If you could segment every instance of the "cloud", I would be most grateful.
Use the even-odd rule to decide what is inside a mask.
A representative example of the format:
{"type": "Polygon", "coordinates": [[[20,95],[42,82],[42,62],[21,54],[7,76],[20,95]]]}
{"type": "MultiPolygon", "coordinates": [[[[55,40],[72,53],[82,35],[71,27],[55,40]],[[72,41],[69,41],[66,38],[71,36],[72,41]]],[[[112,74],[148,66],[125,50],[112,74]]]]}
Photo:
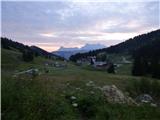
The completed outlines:
{"type": "MultiPolygon", "coordinates": [[[[69,2],[63,1],[57,2],[2,2],[2,35],[16,40],[20,42],[27,43],[33,43],[39,45],[41,45],[38,43],[47,43],[51,45],[54,45],[53,50],[57,47],[62,46],[79,46],[88,42],[109,44],[115,44],[115,42],[123,41],[129,38],[142,33],[151,31],[159,28],[159,1],[145,1],[141,0],[140,2],[127,1],[123,0],[123,2],[108,2],[102,0],[99,2],[87,0],[88,1],[74,1],[70,0],[69,2]]],[[[45,49],[47,46],[45,44],[45,49]]]]}
{"type": "Polygon", "coordinates": [[[44,37],[56,37],[58,36],[53,33],[41,33],[40,35],[44,37]]]}

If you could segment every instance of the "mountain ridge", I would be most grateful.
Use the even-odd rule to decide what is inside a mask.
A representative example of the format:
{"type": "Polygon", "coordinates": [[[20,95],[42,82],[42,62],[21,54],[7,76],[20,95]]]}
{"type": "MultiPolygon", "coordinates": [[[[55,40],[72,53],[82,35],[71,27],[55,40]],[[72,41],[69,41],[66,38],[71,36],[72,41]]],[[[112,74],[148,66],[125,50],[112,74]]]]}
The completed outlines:
{"type": "Polygon", "coordinates": [[[71,56],[70,59],[70,60],[75,61],[78,59],[89,56],[95,56],[99,53],[105,52],[106,53],[118,53],[133,54],[134,52],[135,51],[141,47],[145,46],[144,45],[152,43],[155,39],[159,39],[160,37],[160,29],[154,31],[152,31],[145,34],[142,34],[129,39],[123,42],[113,46],[109,46],[111,47],[96,50],[84,53],[76,54],[71,56]]]}
{"type": "MultiPolygon", "coordinates": [[[[62,46],[56,51],[69,51],[82,50],[93,50],[97,49],[106,48],[106,46],[101,44],[87,44],[89,43],[86,44],[83,46],[79,48],[80,47],[75,47],[67,48],[62,46]]],[[[54,52],[54,51],[53,50],[53,52],[54,52]]]]}
{"type": "Polygon", "coordinates": [[[83,53],[98,49],[106,48],[107,47],[101,44],[87,44],[89,43],[86,44],[83,46],[79,48],[77,47],[70,48],[66,48],[62,46],[56,51],[53,51],[52,53],[65,58],[68,59],[69,59],[70,56],[78,53],[83,53]]]}

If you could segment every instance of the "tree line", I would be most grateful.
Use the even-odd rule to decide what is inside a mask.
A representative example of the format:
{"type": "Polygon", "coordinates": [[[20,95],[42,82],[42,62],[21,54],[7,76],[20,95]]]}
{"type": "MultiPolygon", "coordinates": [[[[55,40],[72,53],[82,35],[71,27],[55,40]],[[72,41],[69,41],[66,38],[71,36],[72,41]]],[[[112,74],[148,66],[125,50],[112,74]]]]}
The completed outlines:
{"type": "Polygon", "coordinates": [[[159,38],[160,38],[160,29],[158,29],[158,30],[150,32],[149,33],[140,35],[125,41],[116,45],[108,47],[109,48],[105,48],[91,51],[84,53],[78,53],[74,55],[73,54],[70,58],[71,61],[75,61],[82,58],[87,58],[87,56],[95,56],[100,53],[105,52],[109,54],[112,53],[118,53],[129,54],[133,54],[133,52],[141,47],[146,46],[144,45],[150,44],[155,40],[159,38]]]}
{"type": "Polygon", "coordinates": [[[134,60],[132,72],[133,75],[139,76],[146,75],[150,75],[155,78],[160,78],[160,38],[147,45],[141,48],[140,48],[134,52],[133,56],[134,60]]]}

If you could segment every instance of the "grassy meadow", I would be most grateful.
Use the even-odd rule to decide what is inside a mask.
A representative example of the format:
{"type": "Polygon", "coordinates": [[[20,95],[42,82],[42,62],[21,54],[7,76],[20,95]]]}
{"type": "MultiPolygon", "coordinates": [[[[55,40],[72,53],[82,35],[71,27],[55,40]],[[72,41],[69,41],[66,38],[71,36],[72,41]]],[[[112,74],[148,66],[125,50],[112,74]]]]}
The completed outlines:
{"type": "MultiPolygon", "coordinates": [[[[1,49],[2,56],[1,71],[2,78],[1,79],[1,112],[2,120],[160,120],[160,107],[152,107],[149,105],[136,106],[132,105],[120,104],[112,104],[107,102],[102,92],[98,88],[106,85],[110,85],[114,84],[125,93],[129,88],[128,87],[135,81],[140,81],[141,79],[145,79],[149,81],[153,81],[155,79],[144,77],[134,77],[130,75],[131,65],[127,65],[123,66],[118,69],[116,74],[109,74],[105,71],[99,71],[87,69],[86,67],[77,66],[70,62],[68,62],[66,68],[57,68],[50,66],[46,68],[50,71],[46,74],[44,70],[45,67],[44,62],[54,62],[53,60],[47,59],[41,57],[37,57],[31,62],[23,62],[21,59],[22,54],[17,51],[1,49]],[[15,73],[26,70],[31,68],[38,68],[41,74],[34,78],[31,78],[27,76],[23,76],[15,77],[15,73]],[[91,81],[92,81],[96,87],[86,85],[91,81]]],[[[63,62],[62,60],[57,62],[63,62]]]]}

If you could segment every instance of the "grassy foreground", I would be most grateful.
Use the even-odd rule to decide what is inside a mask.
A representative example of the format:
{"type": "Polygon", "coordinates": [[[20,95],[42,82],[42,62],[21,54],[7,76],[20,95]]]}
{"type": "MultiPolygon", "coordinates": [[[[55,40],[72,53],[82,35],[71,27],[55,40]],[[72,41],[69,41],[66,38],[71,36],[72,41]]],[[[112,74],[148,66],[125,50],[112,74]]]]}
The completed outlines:
{"type": "MultiPolygon", "coordinates": [[[[128,75],[118,75],[108,74],[103,71],[93,71],[76,66],[71,63],[68,63],[68,67],[63,69],[61,68],[47,67],[51,71],[48,73],[44,73],[44,61],[52,61],[40,57],[36,58],[33,62],[27,63],[21,61],[21,54],[15,51],[11,51],[2,49],[2,77],[1,84],[2,98],[1,102],[2,112],[2,119],[5,120],[160,120],[160,107],[150,107],[149,105],[139,106],[130,106],[126,105],[112,104],[108,103],[100,90],[86,84],[92,81],[97,87],[101,87],[105,85],[112,84],[116,85],[120,89],[125,92],[125,88],[134,81],[138,81],[142,78],[137,77],[133,77],[128,75]],[[39,69],[42,74],[34,78],[30,78],[25,76],[17,77],[12,76],[17,72],[29,69],[30,67],[39,69]],[[79,106],[74,106],[76,104],[79,106]]],[[[150,78],[146,78],[144,79],[153,80],[150,78]]]]}

